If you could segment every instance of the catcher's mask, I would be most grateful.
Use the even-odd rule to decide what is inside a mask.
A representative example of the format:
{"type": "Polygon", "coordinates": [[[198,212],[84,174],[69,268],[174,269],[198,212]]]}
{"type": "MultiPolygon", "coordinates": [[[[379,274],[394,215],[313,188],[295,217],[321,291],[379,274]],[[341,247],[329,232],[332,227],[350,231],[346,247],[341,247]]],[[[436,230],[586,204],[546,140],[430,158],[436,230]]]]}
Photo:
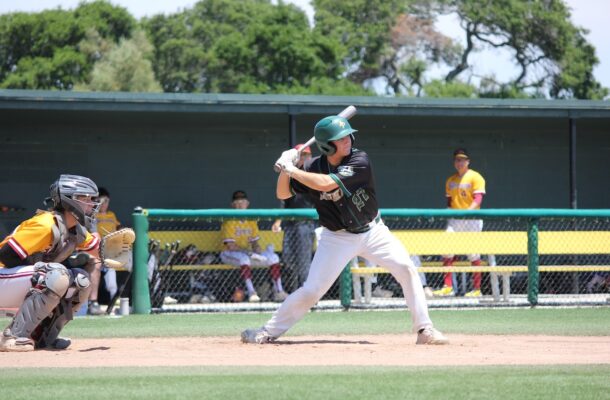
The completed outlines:
{"type": "Polygon", "coordinates": [[[317,146],[323,155],[330,156],[336,152],[336,146],[331,142],[337,140],[349,135],[351,136],[352,144],[355,140],[353,133],[358,131],[353,129],[345,118],[335,115],[326,117],[321,120],[315,125],[314,134],[317,146]]]}
{"type": "Polygon", "coordinates": [[[59,211],[68,211],[75,217],[80,224],[89,228],[92,224],[96,214],[99,209],[100,204],[97,200],[98,193],[98,189],[96,185],[91,179],[81,176],[76,175],[62,174],[50,187],[50,195],[53,209],[59,211]],[[79,197],[85,197],[86,199],[79,199],[79,197]]]}

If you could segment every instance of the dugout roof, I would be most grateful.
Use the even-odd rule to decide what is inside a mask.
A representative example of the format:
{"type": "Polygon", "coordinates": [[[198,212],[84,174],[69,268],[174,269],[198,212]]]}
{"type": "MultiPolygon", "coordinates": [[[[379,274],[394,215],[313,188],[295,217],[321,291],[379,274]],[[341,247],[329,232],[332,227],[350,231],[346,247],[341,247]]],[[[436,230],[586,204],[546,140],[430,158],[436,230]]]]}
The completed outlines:
{"type": "Polygon", "coordinates": [[[17,90],[0,90],[0,109],[82,111],[104,112],[115,111],[125,112],[204,113],[248,113],[296,115],[305,114],[318,115],[328,113],[330,108],[336,108],[337,112],[349,104],[356,105],[360,115],[435,117],[433,116],[458,117],[572,118],[610,118],[610,101],[523,99],[442,99],[364,96],[260,95],[236,94],[205,94],[74,92],[17,90]]]}

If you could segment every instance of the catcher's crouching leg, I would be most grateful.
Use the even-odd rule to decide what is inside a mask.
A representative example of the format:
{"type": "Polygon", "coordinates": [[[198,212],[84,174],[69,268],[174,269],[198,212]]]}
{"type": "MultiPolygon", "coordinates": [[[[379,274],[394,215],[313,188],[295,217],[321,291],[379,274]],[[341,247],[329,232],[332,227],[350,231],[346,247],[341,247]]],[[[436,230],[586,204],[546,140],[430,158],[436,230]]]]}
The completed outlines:
{"type": "Polygon", "coordinates": [[[34,337],[36,348],[48,348],[62,350],[70,346],[71,342],[70,338],[59,337],[59,334],[66,324],[72,320],[75,312],[80,308],[82,304],[86,303],[91,290],[90,285],[89,276],[87,272],[79,268],[72,268],[69,272],[71,275],[71,284],[66,294],[55,308],[52,314],[41,323],[34,337]]]}
{"type": "Polygon", "coordinates": [[[70,285],[70,275],[68,271],[63,265],[55,263],[37,263],[35,269],[43,274],[34,275],[35,285],[28,293],[17,313],[9,325],[4,331],[0,339],[0,351],[30,351],[34,350],[35,341],[32,335],[41,322],[50,315],[57,306],[70,285]]]}

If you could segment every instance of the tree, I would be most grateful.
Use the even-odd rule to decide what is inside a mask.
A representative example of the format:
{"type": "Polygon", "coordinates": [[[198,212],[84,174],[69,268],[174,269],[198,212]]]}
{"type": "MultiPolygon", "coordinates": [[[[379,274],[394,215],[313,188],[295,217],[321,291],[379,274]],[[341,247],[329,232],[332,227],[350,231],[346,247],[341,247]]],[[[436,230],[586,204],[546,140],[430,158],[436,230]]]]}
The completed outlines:
{"type": "Polygon", "coordinates": [[[104,38],[114,41],[129,34],[135,25],[135,21],[125,9],[113,6],[105,1],[95,1],[90,3],[83,3],[73,11],[57,9],[44,11],[39,13],[13,13],[0,15],[0,87],[9,88],[71,90],[75,83],[86,79],[95,61],[80,52],[78,45],[86,36],[88,30],[96,30],[104,38]]]}
{"type": "Polygon", "coordinates": [[[584,37],[586,31],[573,25],[570,21],[570,12],[562,0],[533,0],[529,1],[517,0],[452,0],[439,2],[445,4],[445,12],[455,12],[459,17],[466,36],[466,44],[459,62],[447,75],[445,79],[449,83],[469,68],[468,59],[471,53],[479,46],[486,45],[495,48],[505,48],[514,53],[515,62],[519,72],[515,78],[505,84],[497,83],[498,88],[512,87],[517,93],[526,90],[531,90],[535,93],[547,92],[551,97],[602,98],[608,93],[592,76],[593,67],[598,63],[593,46],[588,43],[584,37]]]}
{"type": "Polygon", "coordinates": [[[570,13],[562,0],[355,0],[338,2],[331,0],[314,0],[316,30],[340,43],[344,49],[343,63],[349,79],[356,83],[385,82],[387,94],[428,95],[426,87],[435,93],[458,94],[470,93],[470,89],[463,91],[455,88],[471,86],[472,71],[469,59],[475,51],[486,46],[507,49],[512,53],[519,72],[510,82],[497,82],[493,76],[478,77],[482,85],[478,89],[481,96],[500,97],[570,97],[594,99],[602,98],[609,93],[592,76],[593,67],[598,63],[594,49],[584,38],[586,31],[570,23],[570,13]],[[434,22],[440,15],[454,14],[459,17],[465,36],[465,46],[461,46],[435,29],[434,22]],[[443,80],[428,81],[427,72],[436,65],[450,69],[443,80]],[[448,87],[439,91],[442,84],[448,87]]]}
{"type": "Polygon", "coordinates": [[[425,72],[434,63],[453,63],[461,47],[436,30],[434,26],[434,14],[429,12],[429,7],[415,8],[422,5],[412,0],[356,0],[341,2],[329,0],[314,0],[315,14],[315,30],[328,37],[332,37],[344,46],[344,63],[348,78],[354,82],[370,86],[372,82],[383,81],[386,86],[385,93],[391,95],[398,94],[421,95],[425,80],[425,72]]]}
{"type": "Polygon", "coordinates": [[[160,84],[156,81],[151,63],[148,58],[153,49],[151,45],[143,31],[136,31],[130,39],[122,38],[120,43],[107,51],[95,64],[91,76],[90,82],[76,86],[74,90],[89,91],[107,91],[162,92],[160,84]]]}
{"type": "Polygon", "coordinates": [[[348,83],[335,85],[342,80],[343,69],[340,56],[341,45],[319,33],[313,32],[303,11],[280,1],[276,6],[269,0],[246,0],[238,2],[229,0],[201,0],[192,8],[170,16],[158,15],[142,22],[155,48],[154,63],[156,75],[162,84],[164,91],[239,92],[281,93],[300,92],[314,83],[328,82],[329,88],[323,89],[319,86],[314,90],[322,90],[327,93],[351,91],[355,88],[348,83]]]}
{"type": "Polygon", "coordinates": [[[312,0],[315,11],[315,24],[314,31],[324,37],[330,38],[341,45],[341,62],[348,78],[354,82],[362,84],[368,80],[379,76],[381,68],[380,60],[389,48],[391,41],[391,29],[394,25],[398,15],[404,13],[406,6],[405,1],[395,0],[354,0],[338,2],[333,0],[312,0]]]}

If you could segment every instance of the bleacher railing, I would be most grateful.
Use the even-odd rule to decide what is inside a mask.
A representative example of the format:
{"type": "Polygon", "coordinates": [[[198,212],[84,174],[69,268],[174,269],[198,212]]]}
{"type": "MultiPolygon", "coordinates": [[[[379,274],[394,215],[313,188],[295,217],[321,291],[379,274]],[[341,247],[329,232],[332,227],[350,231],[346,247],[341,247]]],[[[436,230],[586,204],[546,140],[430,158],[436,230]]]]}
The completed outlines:
{"type": "MultiPolygon", "coordinates": [[[[381,217],[392,232],[405,246],[418,266],[420,274],[432,290],[443,286],[445,273],[452,272],[455,296],[429,298],[430,307],[452,307],[457,304],[472,306],[502,303],[520,305],[606,303],[610,289],[610,210],[518,209],[490,209],[471,211],[440,209],[381,209],[381,217]],[[448,219],[479,219],[483,221],[482,232],[445,232],[448,219]],[[475,272],[483,272],[482,297],[465,299],[464,294],[473,289],[471,275],[475,272]],[[456,255],[453,267],[442,266],[443,255],[456,255]],[[468,255],[479,254],[483,263],[473,267],[468,255]],[[500,296],[499,276],[502,280],[504,296],[500,296]]],[[[258,304],[247,304],[247,299],[235,295],[242,285],[239,269],[223,263],[219,254],[223,249],[220,227],[223,221],[230,219],[252,219],[258,222],[263,250],[269,245],[280,256],[284,286],[289,292],[298,289],[295,269],[296,261],[283,251],[284,240],[312,242],[315,252],[315,236],[289,237],[286,232],[298,232],[292,229],[272,233],[271,226],[277,218],[285,223],[308,222],[317,227],[316,210],[254,209],[242,210],[226,209],[188,210],[138,209],[133,214],[136,236],[132,290],[134,313],[148,313],[152,311],[242,310],[263,309],[262,304],[277,307],[272,301],[272,285],[264,268],[255,268],[253,280],[262,301],[258,304]]],[[[323,300],[341,307],[404,307],[401,288],[381,265],[365,265],[363,260],[349,264],[323,300]],[[364,293],[359,293],[362,282],[364,293]]]]}

